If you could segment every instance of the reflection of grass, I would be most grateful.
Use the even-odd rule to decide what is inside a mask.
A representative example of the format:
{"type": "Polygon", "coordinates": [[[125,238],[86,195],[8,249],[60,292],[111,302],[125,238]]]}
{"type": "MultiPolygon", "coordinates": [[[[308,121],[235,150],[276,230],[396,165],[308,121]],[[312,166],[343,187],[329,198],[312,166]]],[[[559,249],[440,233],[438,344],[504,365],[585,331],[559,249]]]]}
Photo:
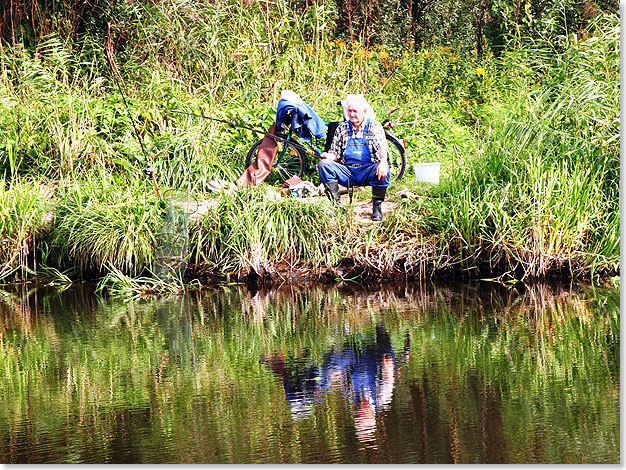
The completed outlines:
{"type": "MultiPolygon", "coordinates": [[[[120,409],[151,409],[153,431],[177,442],[183,450],[192,434],[206,445],[205,462],[255,458],[261,461],[296,461],[304,456],[292,444],[300,432],[316,431],[326,436],[319,445],[330,450],[341,446],[342,436],[324,431],[341,427],[346,407],[331,397],[321,405],[317,420],[292,426],[281,387],[271,372],[258,361],[276,350],[320,364],[324,354],[334,345],[369,334],[376,320],[383,317],[398,356],[407,331],[412,341],[412,360],[397,371],[405,377],[393,393],[398,407],[416,407],[415,393],[424,393],[424,404],[438,414],[433,424],[444,435],[459,423],[459,458],[467,462],[477,459],[472,428],[463,428],[462,423],[483,423],[485,413],[493,413],[499,420],[511,461],[523,461],[531,444],[529,432],[549,417],[552,427],[579,440],[583,448],[590,448],[600,432],[606,437],[595,451],[614,455],[618,446],[619,294],[610,292],[557,292],[538,286],[521,293],[504,290],[485,296],[469,288],[461,293],[446,289],[433,291],[425,286],[408,287],[394,291],[363,293],[347,285],[345,291],[290,288],[251,295],[236,288],[212,292],[195,292],[170,300],[102,301],[94,313],[80,315],[82,320],[66,323],[46,315],[25,314],[15,299],[2,308],[0,363],[4,377],[0,382],[0,424],[4,432],[17,433],[27,412],[37,435],[44,428],[53,434],[66,427],[65,416],[75,412],[88,431],[68,437],[78,448],[89,440],[109,444],[120,409]],[[265,436],[284,437],[284,454],[269,446],[258,448],[265,436]],[[191,412],[199,419],[191,422],[179,418],[191,412]],[[477,386],[483,399],[474,404],[477,386]],[[590,414],[580,413],[581,407],[596,411],[590,414]],[[203,429],[207,419],[213,429],[203,429]]],[[[574,455],[553,456],[558,446],[548,441],[536,458],[575,460],[574,455]]],[[[138,437],[137,448],[142,458],[149,462],[152,437],[138,437]]],[[[416,436],[405,445],[416,446],[423,438],[416,436]]],[[[184,461],[184,455],[172,455],[172,461],[184,461]]]]}
{"type": "Polygon", "coordinates": [[[170,278],[166,280],[162,279],[155,275],[138,277],[136,278],[128,276],[113,266],[109,266],[109,271],[98,283],[96,292],[101,292],[105,290],[111,295],[128,298],[157,295],[162,295],[181,294],[185,290],[181,279],[170,278]]]}

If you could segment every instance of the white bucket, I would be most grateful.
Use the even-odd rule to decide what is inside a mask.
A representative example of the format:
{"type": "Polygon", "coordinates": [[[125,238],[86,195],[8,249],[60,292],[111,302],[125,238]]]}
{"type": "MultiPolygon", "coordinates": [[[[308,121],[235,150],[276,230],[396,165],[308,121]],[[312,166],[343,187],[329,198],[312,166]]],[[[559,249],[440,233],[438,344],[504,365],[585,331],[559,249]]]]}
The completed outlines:
{"type": "Polygon", "coordinates": [[[425,163],[413,164],[413,168],[416,176],[416,180],[422,182],[427,182],[437,184],[439,183],[440,171],[441,162],[434,162],[432,163],[425,163]]]}

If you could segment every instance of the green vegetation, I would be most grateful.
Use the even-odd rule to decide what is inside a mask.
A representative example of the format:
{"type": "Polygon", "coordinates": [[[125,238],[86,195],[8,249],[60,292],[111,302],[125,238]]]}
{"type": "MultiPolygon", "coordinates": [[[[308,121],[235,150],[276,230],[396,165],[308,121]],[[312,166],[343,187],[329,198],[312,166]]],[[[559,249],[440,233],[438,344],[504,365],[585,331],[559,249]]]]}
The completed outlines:
{"type": "Polygon", "coordinates": [[[50,233],[50,241],[59,265],[76,266],[84,270],[99,269],[107,263],[133,274],[138,274],[152,260],[155,243],[153,234],[157,232],[162,216],[156,195],[144,180],[134,180],[134,187],[126,187],[122,181],[115,181],[106,172],[101,173],[74,184],[58,187],[58,202],[55,208],[55,221],[50,233]]]}
{"type": "Polygon", "coordinates": [[[39,236],[45,234],[46,224],[46,212],[49,205],[47,189],[28,178],[23,178],[10,181],[0,180],[0,262],[2,266],[0,273],[0,279],[9,278],[21,268],[21,275],[24,275],[29,266],[30,255],[37,249],[39,236]]]}
{"type": "Polygon", "coordinates": [[[308,267],[331,266],[338,261],[337,249],[343,237],[350,232],[352,218],[347,213],[337,212],[337,221],[328,215],[329,209],[327,201],[317,204],[313,204],[290,198],[269,197],[264,186],[221,196],[216,210],[200,221],[192,229],[192,262],[202,264],[224,273],[246,273],[252,270],[258,274],[273,270],[274,265],[281,263],[297,264],[307,260],[308,267]]]}
{"type": "MultiPolygon", "coordinates": [[[[565,2],[551,10],[528,2],[523,15],[515,15],[513,2],[475,2],[468,12],[450,1],[450,24],[443,25],[435,8],[418,15],[420,2],[403,3],[400,10],[411,21],[377,20],[361,1],[348,13],[332,3],[301,5],[298,1],[189,3],[168,0],[160,2],[106,2],[106,6],[74,15],[75,5],[49,12],[44,6],[37,22],[19,27],[20,2],[1,7],[14,19],[0,30],[0,171],[3,176],[0,275],[5,279],[24,279],[46,267],[83,276],[103,275],[115,268],[123,275],[142,276],[150,269],[163,213],[143,169],[148,166],[103,49],[110,34],[128,105],[163,190],[189,190],[196,200],[217,198],[217,209],[190,224],[191,263],[222,277],[272,273],[287,266],[340,276],[338,265],[349,258],[364,277],[459,272],[470,276],[509,279],[614,275],[619,270],[619,18],[610,4],[603,13],[598,5],[565,2]],[[400,206],[375,227],[361,225],[347,212],[329,216],[328,205],[272,200],[264,189],[212,196],[208,183],[217,178],[234,181],[242,171],[246,153],[258,134],[167,110],[180,110],[237,122],[265,131],[273,120],[277,99],[282,89],[295,90],[327,120],[340,117],[334,101],[350,92],[364,92],[379,116],[400,105],[397,133],[407,141],[409,162],[442,161],[442,184],[432,188],[412,182],[412,171],[388,193],[400,206]],[[394,193],[407,188],[421,196],[411,201],[399,200],[394,193]],[[452,36],[445,33],[452,24],[467,24],[452,36]]],[[[389,2],[369,2],[383,11],[389,2]]]]}

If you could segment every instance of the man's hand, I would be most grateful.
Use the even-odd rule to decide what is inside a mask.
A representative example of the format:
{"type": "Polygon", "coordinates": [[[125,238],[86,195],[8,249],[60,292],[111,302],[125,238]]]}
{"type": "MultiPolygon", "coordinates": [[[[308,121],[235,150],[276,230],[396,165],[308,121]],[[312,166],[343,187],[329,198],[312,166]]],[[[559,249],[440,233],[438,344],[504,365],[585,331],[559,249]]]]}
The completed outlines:
{"type": "Polygon", "coordinates": [[[389,169],[388,163],[386,158],[385,158],[380,161],[378,166],[376,172],[378,179],[381,179],[387,176],[389,169]]]}
{"type": "Polygon", "coordinates": [[[328,159],[332,161],[337,161],[337,155],[333,152],[322,152],[320,155],[320,159],[328,159]]]}

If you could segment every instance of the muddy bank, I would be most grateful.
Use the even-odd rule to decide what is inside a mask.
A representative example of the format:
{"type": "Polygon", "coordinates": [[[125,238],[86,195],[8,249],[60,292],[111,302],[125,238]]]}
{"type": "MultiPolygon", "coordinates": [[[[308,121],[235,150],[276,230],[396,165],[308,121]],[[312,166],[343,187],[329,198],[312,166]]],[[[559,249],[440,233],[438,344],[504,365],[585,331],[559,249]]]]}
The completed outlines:
{"type": "Polygon", "coordinates": [[[315,268],[309,265],[292,265],[285,263],[278,264],[269,269],[262,269],[258,272],[253,269],[244,273],[231,273],[227,275],[204,265],[188,265],[185,277],[186,282],[196,281],[205,286],[231,282],[260,287],[275,287],[285,284],[321,284],[326,285],[344,281],[351,281],[359,283],[388,283],[404,281],[433,280],[465,281],[474,279],[490,279],[505,282],[526,281],[539,282],[543,281],[556,282],[587,281],[593,278],[600,281],[608,281],[612,277],[620,275],[619,270],[603,268],[592,274],[588,271],[572,262],[563,260],[553,264],[543,277],[524,275],[523,270],[511,271],[503,267],[499,267],[487,262],[477,265],[470,269],[465,266],[450,264],[441,267],[407,263],[405,259],[400,261],[388,270],[377,269],[370,264],[365,264],[351,258],[344,258],[336,266],[329,268],[315,268]]]}

